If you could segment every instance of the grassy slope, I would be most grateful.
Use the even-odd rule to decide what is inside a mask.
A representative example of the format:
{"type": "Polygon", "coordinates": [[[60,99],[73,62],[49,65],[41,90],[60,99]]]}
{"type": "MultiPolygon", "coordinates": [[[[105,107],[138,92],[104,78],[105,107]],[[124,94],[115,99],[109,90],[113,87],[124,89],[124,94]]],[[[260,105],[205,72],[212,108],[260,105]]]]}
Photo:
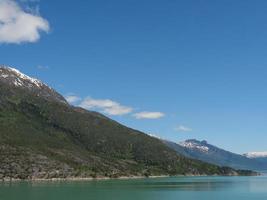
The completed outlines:
{"type": "Polygon", "coordinates": [[[0,177],[29,178],[35,177],[42,178],[65,177],[77,176],[81,177],[96,176],[107,176],[114,177],[118,176],[141,175],[184,174],[223,174],[234,173],[230,168],[220,168],[216,166],[188,159],[178,155],[159,140],[148,136],[138,131],[126,127],[100,114],[54,102],[49,102],[41,98],[32,95],[20,89],[10,88],[0,85],[0,147],[1,151],[0,158],[0,177]]]}

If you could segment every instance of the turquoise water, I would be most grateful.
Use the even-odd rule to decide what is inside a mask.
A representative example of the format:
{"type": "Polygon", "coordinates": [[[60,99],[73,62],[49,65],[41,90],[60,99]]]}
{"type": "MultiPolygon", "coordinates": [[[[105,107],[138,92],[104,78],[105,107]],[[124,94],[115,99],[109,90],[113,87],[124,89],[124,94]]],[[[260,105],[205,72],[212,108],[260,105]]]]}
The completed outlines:
{"type": "Polygon", "coordinates": [[[68,182],[31,182],[9,183],[0,183],[0,200],[179,200],[177,199],[194,200],[267,200],[267,177],[262,176],[260,177],[183,177],[161,178],[149,179],[127,180],[116,180],[68,182]]]}

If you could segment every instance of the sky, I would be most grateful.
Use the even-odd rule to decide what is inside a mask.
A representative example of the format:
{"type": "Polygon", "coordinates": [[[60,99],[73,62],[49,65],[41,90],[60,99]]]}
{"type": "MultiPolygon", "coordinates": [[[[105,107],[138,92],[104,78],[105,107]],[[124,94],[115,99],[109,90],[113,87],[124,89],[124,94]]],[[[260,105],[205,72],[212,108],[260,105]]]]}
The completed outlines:
{"type": "Polygon", "coordinates": [[[263,0],[201,0],[112,0],[74,0],[63,1],[59,0],[0,0],[0,63],[14,67],[31,76],[38,78],[54,88],[68,99],[71,104],[91,110],[96,110],[125,125],[175,142],[193,138],[199,139],[237,153],[243,153],[253,151],[267,151],[267,44],[267,1],[263,0]]]}

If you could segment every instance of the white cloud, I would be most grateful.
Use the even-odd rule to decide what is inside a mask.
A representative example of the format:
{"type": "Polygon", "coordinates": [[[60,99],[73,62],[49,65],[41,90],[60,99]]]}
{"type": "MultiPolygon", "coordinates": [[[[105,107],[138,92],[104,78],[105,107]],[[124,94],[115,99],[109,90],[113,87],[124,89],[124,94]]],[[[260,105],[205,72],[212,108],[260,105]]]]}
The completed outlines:
{"type": "MultiPolygon", "coordinates": [[[[120,115],[125,115],[133,112],[134,109],[132,107],[123,105],[119,103],[109,99],[95,99],[91,97],[83,98],[80,97],[72,93],[70,93],[64,97],[68,101],[68,103],[73,104],[88,110],[93,110],[108,114],[109,115],[119,116],[120,115]]],[[[160,112],[141,112],[131,115],[137,119],[157,119],[165,116],[165,114],[160,112]]]]}
{"type": "Polygon", "coordinates": [[[161,118],[165,116],[165,114],[161,112],[145,112],[147,111],[143,112],[135,113],[133,116],[137,119],[156,119],[161,118]]]}
{"type": "Polygon", "coordinates": [[[40,32],[42,31],[47,33],[49,30],[49,24],[47,20],[36,14],[24,11],[14,0],[0,0],[0,43],[14,43],[18,44],[24,42],[35,42],[39,40],[40,36],[40,32]]]}
{"type": "Polygon", "coordinates": [[[73,104],[81,100],[81,98],[75,95],[68,95],[64,97],[66,98],[64,99],[66,99],[68,103],[73,104]]]}
{"type": "Polygon", "coordinates": [[[124,115],[132,112],[133,109],[130,107],[121,105],[121,104],[111,100],[107,99],[95,99],[88,97],[81,102],[80,106],[86,109],[96,109],[101,111],[110,115],[124,115]]]}
{"type": "Polygon", "coordinates": [[[183,125],[180,125],[174,128],[174,130],[178,132],[191,132],[192,130],[192,129],[183,125]]]}

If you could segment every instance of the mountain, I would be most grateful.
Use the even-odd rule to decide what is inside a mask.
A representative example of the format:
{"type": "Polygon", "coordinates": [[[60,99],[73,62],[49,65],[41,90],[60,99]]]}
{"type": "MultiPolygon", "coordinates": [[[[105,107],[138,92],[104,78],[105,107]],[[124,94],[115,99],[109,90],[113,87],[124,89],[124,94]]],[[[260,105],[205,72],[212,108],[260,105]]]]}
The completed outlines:
{"type": "Polygon", "coordinates": [[[257,158],[267,158],[267,152],[248,152],[250,153],[246,153],[243,155],[249,158],[254,158],[252,159],[257,158]]]}
{"type": "Polygon", "coordinates": [[[267,165],[263,163],[253,159],[247,157],[243,155],[236,154],[222,149],[210,144],[209,145],[207,141],[199,141],[194,139],[190,139],[183,142],[177,143],[172,142],[168,141],[164,141],[164,143],[168,145],[169,147],[173,149],[178,153],[185,156],[193,159],[197,159],[202,161],[221,166],[228,166],[233,168],[242,169],[262,170],[266,170],[267,169],[267,165]]]}
{"type": "Polygon", "coordinates": [[[66,100],[57,92],[45,84],[38,80],[25,75],[13,68],[2,66],[0,72],[0,179],[34,179],[39,178],[43,179],[58,178],[83,177],[104,177],[166,175],[187,174],[218,174],[225,175],[254,174],[250,171],[234,170],[230,168],[224,168],[187,158],[178,154],[173,150],[168,147],[160,140],[149,136],[139,131],[129,128],[118,123],[97,112],[91,112],[78,107],[74,107],[68,104],[66,100]]]}
{"type": "Polygon", "coordinates": [[[244,156],[253,160],[257,162],[259,162],[263,165],[266,166],[264,170],[266,170],[267,168],[267,152],[248,152],[250,153],[245,153],[244,156]]]}
{"type": "Polygon", "coordinates": [[[39,80],[30,77],[22,73],[16,69],[10,67],[0,66],[0,83],[4,85],[8,86],[12,88],[14,87],[18,88],[22,88],[31,93],[32,95],[41,97],[47,100],[53,101],[60,102],[67,104],[67,102],[64,98],[64,97],[59,94],[54,90],[50,87],[43,83],[39,80]]]}

